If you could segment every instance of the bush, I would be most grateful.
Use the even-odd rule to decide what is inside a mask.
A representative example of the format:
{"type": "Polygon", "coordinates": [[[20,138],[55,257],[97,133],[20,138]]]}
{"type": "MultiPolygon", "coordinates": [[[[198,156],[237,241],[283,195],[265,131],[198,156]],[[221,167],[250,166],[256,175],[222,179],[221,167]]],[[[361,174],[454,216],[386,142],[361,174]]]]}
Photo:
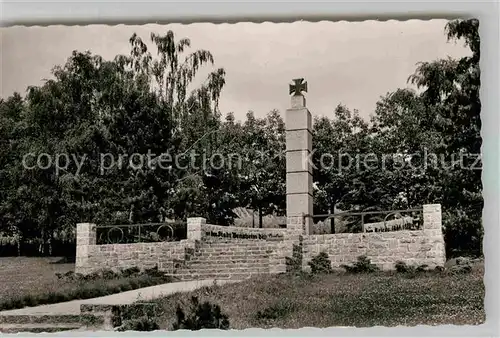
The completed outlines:
{"type": "Polygon", "coordinates": [[[446,248],[446,256],[450,258],[463,255],[480,256],[482,252],[482,243],[484,232],[482,224],[482,207],[477,208],[475,207],[467,211],[458,209],[446,211],[443,215],[443,221],[444,237],[446,248]]]}
{"type": "Polygon", "coordinates": [[[428,266],[424,264],[418,266],[408,265],[404,262],[400,261],[398,261],[395,266],[397,272],[402,273],[406,273],[413,274],[417,272],[421,272],[425,271],[428,266]]]}
{"type": "MultiPolygon", "coordinates": [[[[138,267],[134,267],[123,269],[118,272],[116,272],[111,269],[103,269],[93,272],[89,274],[85,275],[78,273],[74,273],[74,271],[70,271],[64,274],[58,273],[55,274],[58,279],[68,281],[88,281],[107,280],[111,280],[123,278],[130,278],[143,276],[160,277],[164,277],[164,273],[158,270],[158,266],[141,271],[138,267]]],[[[165,277],[166,281],[169,279],[165,277]]]]}
{"type": "Polygon", "coordinates": [[[153,277],[163,277],[165,274],[162,272],[158,270],[158,266],[156,264],[155,267],[149,269],[145,269],[144,272],[146,274],[153,277]]]}
{"type": "Polygon", "coordinates": [[[413,277],[418,273],[424,272],[427,271],[428,265],[424,264],[417,266],[408,265],[404,262],[402,261],[398,261],[395,265],[396,270],[398,273],[402,273],[407,275],[411,277],[413,277]]]}
{"type": "Polygon", "coordinates": [[[105,269],[101,270],[101,277],[104,279],[109,280],[114,279],[120,277],[120,275],[112,270],[110,269],[105,269]]]}
{"type": "Polygon", "coordinates": [[[229,323],[228,316],[222,313],[219,306],[205,302],[200,304],[197,297],[193,296],[191,300],[191,306],[187,315],[178,304],[176,314],[176,321],[173,325],[173,330],[185,329],[189,330],[212,329],[221,329],[225,330],[229,329],[229,323]]]}
{"type": "Polygon", "coordinates": [[[115,307],[112,309],[113,313],[112,322],[116,331],[126,331],[130,330],[135,331],[152,331],[157,330],[160,328],[157,322],[157,317],[162,314],[158,312],[158,307],[154,304],[136,304],[130,304],[132,305],[121,307],[115,307]]]}
{"type": "Polygon", "coordinates": [[[36,298],[30,295],[26,296],[28,297],[20,298],[15,298],[10,301],[6,302],[4,306],[0,305],[0,310],[6,310],[18,308],[22,308],[22,307],[26,306],[26,300],[28,300],[33,306],[38,305],[37,300],[36,298]]]}
{"type": "Polygon", "coordinates": [[[428,267],[428,265],[426,264],[422,264],[420,265],[416,268],[417,273],[418,272],[422,272],[427,271],[428,267]]]}
{"type": "Polygon", "coordinates": [[[398,273],[405,273],[409,272],[409,270],[413,267],[408,266],[405,262],[399,261],[395,263],[395,268],[398,273]]]}
{"type": "Polygon", "coordinates": [[[25,306],[29,307],[38,305],[38,300],[34,297],[30,295],[28,295],[22,300],[21,304],[23,304],[20,306],[25,306]]]}
{"type": "Polygon", "coordinates": [[[75,275],[74,273],[74,277],[73,280],[77,280],[81,281],[85,280],[85,276],[84,275],[80,273],[76,273],[75,275]]]}
{"type": "Polygon", "coordinates": [[[133,279],[129,281],[129,285],[130,285],[132,289],[136,289],[140,287],[140,285],[139,281],[138,281],[134,279],[133,279]]]}
{"type": "Polygon", "coordinates": [[[121,273],[123,277],[129,277],[140,274],[141,271],[140,270],[138,267],[130,267],[132,268],[128,268],[121,270],[121,273]]]}
{"type": "Polygon", "coordinates": [[[355,262],[353,266],[346,265],[342,265],[340,266],[346,270],[346,272],[353,273],[370,273],[374,272],[379,271],[379,268],[375,265],[371,263],[370,259],[363,255],[364,256],[359,256],[356,263],[355,262]]]}
{"type": "Polygon", "coordinates": [[[446,262],[445,267],[448,273],[453,274],[461,274],[468,273],[472,272],[472,264],[478,260],[472,260],[471,258],[467,257],[456,257],[446,262]]]}
{"type": "Polygon", "coordinates": [[[327,273],[331,273],[333,270],[331,264],[331,262],[327,253],[325,252],[321,252],[321,253],[314,257],[313,258],[308,264],[311,268],[311,272],[314,274],[327,273]]]}
{"type": "Polygon", "coordinates": [[[62,277],[63,279],[72,281],[73,280],[75,279],[75,275],[74,271],[69,271],[65,273],[62,277]]]}
{"type": "Polygon", "coordinates": [[[133,288],[130,282],[126,282],[121,286],[121,290],[124,291],[128,291],[133,290],[133,288]]]}

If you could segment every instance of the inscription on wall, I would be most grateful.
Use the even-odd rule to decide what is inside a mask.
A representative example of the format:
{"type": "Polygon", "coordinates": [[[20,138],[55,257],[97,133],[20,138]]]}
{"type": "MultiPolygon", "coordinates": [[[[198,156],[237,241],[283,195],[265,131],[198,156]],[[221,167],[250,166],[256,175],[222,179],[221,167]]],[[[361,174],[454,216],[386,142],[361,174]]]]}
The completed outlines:
{"type": "Polygon", "coordinates": [[[262,240],[271,239],[283,239],[283,235],[281,234],[270,234],[254,233],[256,234],[248,233],[225,232],[221,231],[216,232],[214,231],[205,231],[205,236],[210,237],[232,238],[237,239],[258,239],[262,240]]]}

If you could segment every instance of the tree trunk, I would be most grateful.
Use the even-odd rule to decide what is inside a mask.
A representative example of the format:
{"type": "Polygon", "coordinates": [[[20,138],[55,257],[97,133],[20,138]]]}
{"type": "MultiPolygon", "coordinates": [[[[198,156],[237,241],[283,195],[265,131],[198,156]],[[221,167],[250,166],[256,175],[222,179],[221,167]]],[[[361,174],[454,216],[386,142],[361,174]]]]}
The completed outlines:
{"type": "Polygon", "coordinates": [[[259,228],[262,228],[263,226],[263,214],[262,209],[263,208],[259,207],[259,228]]]}
{"type": "Polygon", "coordinates": [[[49,241],[48,245],[49,245],[48,249],[49,253],[48,252],[49,256],[52,256],[53,247],[54,231],[53,229],[50,234],[50,237],[48,241],[49,241]]]}
{"type": "Polygon", "coordinates": [[[18,257],[21,256],[21,248],[22,236],[20,235],[18,236],[17,245],[17,253],[18,257]]]}
{"type": "Polygon", "coordinates": [[[41,240],[39,246],[39,255],[40,253],[43,257],[45,254],[45,229],[42,228],[41,235],[41,240]]]}
{"type": "Polygon", "coordinates": [[[409,187],[405,187],[405,191],[407,199],[406,208],[410,209],[413,204],[413,200],[411,199],[410,194],[408,188],[409,187]]]}
{"type": "MultiPolygon", "coordinates": [[[[335,234],[335,217],[331,217],[330,220],[331,234],[335,234]]],[[[335,207],[336,203],[334,202],[331,206],[330,204],[329,212],[328,212],[330,215],[335,213],[335,207]]]]}

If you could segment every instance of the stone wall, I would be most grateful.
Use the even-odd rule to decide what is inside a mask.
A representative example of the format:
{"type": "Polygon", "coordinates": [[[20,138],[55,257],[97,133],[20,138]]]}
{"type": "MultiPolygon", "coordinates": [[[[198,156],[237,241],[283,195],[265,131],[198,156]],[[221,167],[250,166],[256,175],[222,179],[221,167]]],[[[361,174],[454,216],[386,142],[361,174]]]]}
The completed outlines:
{"type": "Polygon", "coordinates": [[[261,264],[258,268],[264,268],[273,273],[285,270],[284,247],[285,241],[291,247],[287,229],[269,229],[247,228],[221,226],[206,224],[205,218],[187,218],[187,239],[176,242],[167,242],[96,245],[96,225],[91,223],[82,223],[77,225],[77,247],[75,272],[86,274],[102,269],[115,269],[135,267],[146,268],[158,266],[159,270],[172,273],[177,269],[186,267],[187,262],[202,261],[193,255],[202,253],[206,256],[203,262],[206,267],[209,262],[216,264],[220,261],[224,261],[234,256],[239,259],[241,255],[247,255],[250,260],[258,258],[260,264],[263,256],[269,256],[265,266],[261,264]]]}
{"type": "Polygon", "coordinates": [[[175,260],[179,260],[184,259],[186,243],[184,240],[179,242],[138,243],[126,244],[114,244],[96,245],[89,247],[87,262],[87,267],[94,271],[94,267],[101,269],[128,268],[132,267],[149,268],[156,266],[161,270],[167,270],[171,268],[175,260]]]}
{"type": "Polygon", "coordinates": [[[260,273],[279,273],[287,271],[287,259],[294,258],[303,269],[308,269],[308,264],[314,256],[324,251],[329,255],[333,267],[354,263],[359,255],[365,255],[383,269],[393,269],[396,262],[401,261],[413,265],[443,266],[445,262],[445,248],[441,225],[441,205],[423,205],[423,229],[414,231],[400,231],[373,233],[351,233],[316,235],[306,235],[305,216],[287,216],[287,229],[266,229],[211,225],[203,218],[189,218],[187,222],[187,239],[177,242],[117,244],[96,245],[96,224],[83,223],[77,225],[77,245],[76,272],[85,274],[104,268],[152,267],[157,265],[159,269],[173,275],[180,274],[184,279],[213,278],[218,274],[225,276],[242,276],[260,273]]]}
{"type": "Polygon", "coordinates": [[[195,230],[201,228],[200,218],[193,218],[187,223],[188,231],[188,239],[175,242],[162,242],[119,244],[108,244],[96,245],[96,225],[91,223],[83,223],[77,224],[77,242],[75,268],[75,273],[87,274],[102,269],[117,269],[135,267],[144,268],[151,268],[158,265],[159,270],[166,271],[172,271],[176,261],[185,259],[190,252],[195,249],[198,231],[195,230]]]}
{"type": "Polygon", "coordinates": [[[303,236],[303,259],[302,263],[303,269],[308,269],[308,264],[312,258],[321,252],[326,252],[334,267],[339,267],[343,264],[351,264],[356,262],[358,256],[365,255],[375,264],[384,270],[393,269],[396,261],[403,261],[410,265],[418,265],[425,264],[430,267],[443,266],[446,259],[444,241],[441,226],[441,205],[423,205],[423,212],[424,223],[422,230],[410,231],[400,231],[373,233],[351,233],[303,236]]]}
{"type": "Polygon", "coordinates": [[[87,274],[102,269],[118,269],[135,267],[146,268],[151,268],[157,265],[159,269],[167,271],[171,269],[175,260],[183,259],[185,254],[185,249],[188,245],[187,240],[177,242],[140,243],[124,244],[109,244],[99,245],[77,246],[77,255],[75,267],[75,273],[87,274]]]}

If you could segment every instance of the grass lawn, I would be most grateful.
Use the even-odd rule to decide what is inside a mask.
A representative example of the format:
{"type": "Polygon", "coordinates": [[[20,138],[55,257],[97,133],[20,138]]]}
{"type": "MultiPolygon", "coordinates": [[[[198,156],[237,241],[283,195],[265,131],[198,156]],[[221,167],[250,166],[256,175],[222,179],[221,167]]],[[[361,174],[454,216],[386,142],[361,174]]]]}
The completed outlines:
{"type": "Polygon", "coordinates": [[[11,297],[20,296],[30,293],[56,290],[59,286],[58,280],[55,273],[65,273],[74,269],[74,263],[67,263],[61,264],[56,262],[63,260],[62,258],[52,257],[0,257],[0,300],[4,300],[11,297]]]}
{"type": "Polygon", "coordinates": [[[121,274],[105,277],[96,273],[95,279],[63,278],[59,279],[55,273],[63,274],[74,270],[74,264],[58,263],[62,259],[58,258],[5,257],[0,259],[0,311],[40,305],[57,303],[77,299],[85,299],[94,298],[154,285],[166,283],[172,281],[161,273],[148,272],[144,273],[135,272],[125,275],[121,274]]]}
{"type": "Polygon", "coordinates": [[[183,309],[188,308],[191,296],[197,296],[201,302],[207,301],[220,305],[222,312],[228,315],[231,329],[242,329],[255,327],[266,328],[277,327],[286,328],[348,326],[366,327],[378,325],[382,326],[415,325],[468,324],[468,325],[481,324],[486,319],[483,304],[484,294],[484,286],[483,282],[484,266],[480,264],[474,266],[471,273],[454,275],[444,272],[424,272],[413,276],[395,273],[354,274],[300,275],[276,275],[264,276],[236,284],[208,287],[189,293],[177,294],[157,300],[163,310],[159,322],[161,329],[170,329],[175,319],[176,304],[184,304],[183,309]]]}

